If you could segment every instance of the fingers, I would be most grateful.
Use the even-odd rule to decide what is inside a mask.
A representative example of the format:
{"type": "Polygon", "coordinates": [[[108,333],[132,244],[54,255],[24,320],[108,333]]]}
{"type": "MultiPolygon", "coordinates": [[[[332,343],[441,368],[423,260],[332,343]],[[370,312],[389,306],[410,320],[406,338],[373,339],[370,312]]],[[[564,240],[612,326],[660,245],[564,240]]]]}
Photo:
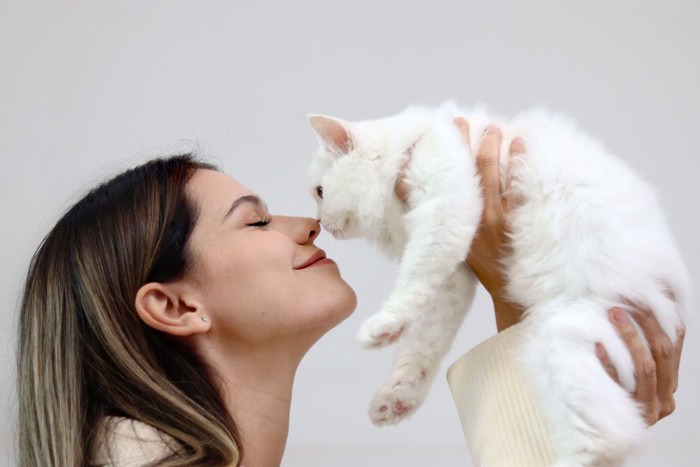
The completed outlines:
{"type": "Polygon", "coordinates": [[[405,179],[405,173],[407,169],[410,159],[407,158],[402,164],[399,171],[399,174],[395,182],[394,191],[398,198],[405,203],[409,202],[408,201],[409,187],[405,179]]]}
{"type": "Polygon", "coordinates": [[[526,153],[526,148],[524,142],[520,137],[516,137],[510,144],[509,153],[510,154],[509,167],[506,177],[505,191],[502,197],[502,202],[506,211],[508,211],[518,203],[512,190],[513,170],[513,159],[518,156],[526,153]]]}
{"type": "Polygon", "coordinates": [[[677,386],[677,370],[674,359],[674,346],[671,340],[662,329],[655,316],[649,308],[638,304],[633,304],[635,312],[634,318],[642,330],[651,350],[651,354],[655,364],[657,384],[656,389],[659,406],[659,419],[668,415],[675,409],[674,391],[677,386]]]}
{"type": "Polygon", "coordinates": [[[511,156],[515,155],[522,154],[526,153],[526,148],[524,142],[520,137],[515,137],[511,143],[509,151],[511,156]]]}
{"type": "MultiPolygon", "coordinates": [[[[499,156],[502,139],[502,133],[497,127],[489,126],[484,133],[480,143],[476,158],[477,168],[480,176],[483,189],[484,203],[484,212],[485,216],[492,214],[500,214],[503,209],[501,191],[499,161],[499,156]]],[[[488,221],[488,217],[484,220],[488,221]]]]}
{"type": "MultiPolygon", "coordinates": [[[[405,179],[405,173],[410,160],[411,155],[409,150],[406,159],[400,168],[398,177],[395,182],[394,191],[398,197],[400,199],[404,202],[408,202],[409,187],[405,179]]],[[[454,125],[458,128],[462,139],[469,149],[471,150],[468,121],[462,117],[456,117],[453,121],[454,125]]]]}
{"type": "Polygon", "coordinates": [[[415,143],[404,152],[405,158],[400,166],[397,178],[394,187],[394,191],[398,198],[404,203],[408,203],[409,199],[409,194],[410,188],[408,183],[406,180],[406,172],[411,161],[413,150],[415,143]]]}
{"type": "MultiPolygon", "coordinates": [[[[685,327],[682,323],[676,331],[676,342],[673,351],[672,362],[672,366],[674,374],[674,382],[672,390],[673,394],[677,390],[680,361],[683,345],[685,334],[685,327]]],[[[676,296],[670,286],[666,286],[666,294],[672,301],[676,302],[676,296]]]]}
{"type": "MultiPolygon", "coordinates": [[[[493,214],[495,218],[504,211],[508,211],[516,201],[513,197],[511,192],[512,176],[512,170],[508,170],[503,193],[501,188],[500,162],[499,158],[503,135],[497,127],[489,126],[484,133],[477,155],[477,166],[482,182],[484,193],[484,209],[485,215],[493,214]]],[[[510,157],[525,154],[526,150],[524,142],[521,138],[515,137],[509,147],[510,157]]]]}
{"type": "Polygon", "coordinates": [[[617,329],[620,336],[629,350],[635,369],[636,390],[633,397],[641,403],[644,410],[644,417],[649,426],[659,420],[659,410],[657,398],[657,381],[656,364],[651,353],[647,348],[635,328],[626,310],[616,307],[609,311],[610,319],[617,329]]]}
{"type": "Polygon", "coordinates": [[[675,410],[675,403],[674,394],[678,386],[678,378],[681,354],[685,332],[685,327],[681,326],[677,331],[677,339],[675,345],[661,327],[653,312],[647,307],[630,301],[626,301],[634,310],[634,319],[642,330],[649,345],[656,368],[658,411],[658,419],[668,416],[675,410]]]}
{"type": "Polygon", "coordinates": [[[620,382],[619,375],[603,345],[600,343],[595,343],[595,351],[596,355],[601,362],[605,370],[612,379],[619,384],[620,382]]]}
{"type": "Polygon", "coordinates": [[[680,359],[682,351],[685,334],[685,326],[681,325],[681,326],[677,331],[677,338],[674,350],[673,366],[676,377],[675,378],[675,384],[673,388],[673,394],[677,390],[678,384],[678,377],[680,365],[680,359]]]}
{"type": "Polygon", "coordinates": [[[463,141],[471,151],[471,146],[469,130],[470,129],[468,121],[462,117],[456,117],[453,121],[454,125],[457,126],[463,141]]]}
{"type": "MultiPolygon", "coordinates": [[[[623,300],[632,310],[632,317],[643,333],[648,344],[648,348],[637,331],[628,313],[623,308],[614,308],[608,311],[610,318],[628,349],[635,368],[636,392],[632,395],[642,406],[646,422],[651,425],[675,411],[675,400],[673,395],[677,388],[680,359],[686,329],[683,325],[677,330],[676,345],[663,330],[651,309],[644,305],[627,300],[623,300]]],[[[596,344],[596,353],[606,371],[615,381],[619,381],[615,374],[611,372],[609,358],[600,344],[596,344]]],[[[671,293],[668,298],[674,298],[671,293]]]]}

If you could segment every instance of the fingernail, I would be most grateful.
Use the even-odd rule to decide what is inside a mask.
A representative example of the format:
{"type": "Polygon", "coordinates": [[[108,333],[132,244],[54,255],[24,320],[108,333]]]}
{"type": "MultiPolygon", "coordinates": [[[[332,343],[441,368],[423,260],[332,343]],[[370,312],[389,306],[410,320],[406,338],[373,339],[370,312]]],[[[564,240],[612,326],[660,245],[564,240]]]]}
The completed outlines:
{"type": "Polygon", "coordinates": [[[605,349],[601,343],[597,342],[595,344],[595,353],[597,357],[601,360],[605,358],[607,354],[605,349]]]}
{"type": "Polygon", "coordinates": [[[629,322],[629,318],[627,312],[621,308],[616,307],[612,308],[610,312],[615,323],[619,325],[625,325],[629,322]]]}
{"type": "Polygon", "coordinates": [[[500,130],[497,126],[493,125],[488,125],[484,131],[483,135],[487,135],[487,134],[499,132],[500,130]]]}
{"type": "Polygon", "coordinates": [[[520,146],[524,148],[525,147],[524,140],[520,137],[515,137],[512,142],[511,144],[514,145],[520,146]]]}

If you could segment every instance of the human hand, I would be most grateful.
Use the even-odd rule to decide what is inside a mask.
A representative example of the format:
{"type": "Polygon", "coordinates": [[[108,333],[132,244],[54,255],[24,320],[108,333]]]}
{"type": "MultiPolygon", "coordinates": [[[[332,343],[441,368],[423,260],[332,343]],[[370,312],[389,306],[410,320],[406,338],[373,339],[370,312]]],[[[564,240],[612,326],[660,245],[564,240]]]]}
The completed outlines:
{"type": "MultiPolygon", "coordinates": [[[[678,328],[675,346],[661,327],[649,308],[632,302],[626,301],[632,310],[631,314],[622,308],[614,308],[608,311],[611,321],[629,350],[635,369],[636,389],[632,396],[643,408],[645,421],[650,426],[675,411],[674,394],[677,388],[680,359],[685,333],[685,327],[678,328]],[[647,348],[632,322],[632,319],[638,324],[649,344],[647,348]]],[[[618,374],[602,344],[596,343],[595,352],[608,374],[619,384],[618,374]]]]}
{"type": "MultiPolygon", "coordinates": [[[[477,169],[480,175],[484,204],[481,223],[471,246],[467,261],[479,280],[489,293],[493,301],[497,328],[499,332],[520,321],[523,311],[522,307],[508,300],[505,291],[506,279],[501,266],[505,257],[510,253],[507,216],[516,203],[515,199],[510,189],[511,177],[507,175],[504,190],[501,189],[500,161],[500,152],[503,136],[501,130],[495,127],[488,127],[479,142],[476,158],[477,169]]],[[[454,123],[459,129],[465,144],[471,148],[468,122],[462,118],[457,118],[454,123]]],[[[525,153],[526,149],[521,138],[515,138],[508,147],[511,158],[525,153]]]]}
{"type": "MultiPolygon", "coordinates": [[[[507,214],[516,202],[510,191],[510,176],[507,177],[505,191],[501,191],[499,162],[500,150],[503,137],[499,128],[489,127],[485,132],[478,146],[476,161],[483,188],[484,206],[481,223],[470,249],[467,262],[491,296],[494,304],[498,332],[520,321],[523,311],[519,305],[508,301],[505,295],[505,277],[499,265],[509,252],[507,214]]],[[[400,171],[395,184],[395,194],[403,201],[407,200],[409,188],[403,175],[409,160],[407,159],[400,171]]],[[[471,149],[471,143],[469,135],[469,124],[464,118],[458,117],[454,121],[466,145],[471,149]]],[[[525,147],[521,138],[515,138],[509,147],[510,156],[514,157],[525,153],[525,147]]]]}

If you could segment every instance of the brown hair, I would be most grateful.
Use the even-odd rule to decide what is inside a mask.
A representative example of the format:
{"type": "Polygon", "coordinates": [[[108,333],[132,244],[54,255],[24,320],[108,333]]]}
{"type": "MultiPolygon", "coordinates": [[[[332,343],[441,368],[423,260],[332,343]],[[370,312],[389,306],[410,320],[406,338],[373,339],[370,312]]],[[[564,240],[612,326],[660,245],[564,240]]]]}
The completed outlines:
{"type": "Polygon", "coordinates": [[[159,465],[203,465],[239,464],[242,453],[239,433],[222,400],[218,379],[194,351],[144,324],[135,312],[134,301],[138,289],[147,282],[166,282],[183,276],[192,261],[186,244],[197,217],[197,210],[186,194],[186,186],[195,169],[214,168],[187,154],[151,161],[119,175],[89,192],[59,220],[43,241],[31,261],[21,307],[18,350],[19,456],[21,466],[51,465],[62,466],[87,465],[95,427],[105,416],[120,416],[144,422],[176,440],[181,448],[159,465]]]}

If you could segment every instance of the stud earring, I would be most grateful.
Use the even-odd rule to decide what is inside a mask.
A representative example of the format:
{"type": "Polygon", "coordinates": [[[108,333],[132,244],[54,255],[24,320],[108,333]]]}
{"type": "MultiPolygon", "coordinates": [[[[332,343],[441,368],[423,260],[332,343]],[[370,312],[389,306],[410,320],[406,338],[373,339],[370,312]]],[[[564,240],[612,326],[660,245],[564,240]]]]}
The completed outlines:
{"type": "Polygon", "coordinates": [[[206,316],[202,316],[201,319],[204,322],[209,322],[209,318],[206,316]]]}

